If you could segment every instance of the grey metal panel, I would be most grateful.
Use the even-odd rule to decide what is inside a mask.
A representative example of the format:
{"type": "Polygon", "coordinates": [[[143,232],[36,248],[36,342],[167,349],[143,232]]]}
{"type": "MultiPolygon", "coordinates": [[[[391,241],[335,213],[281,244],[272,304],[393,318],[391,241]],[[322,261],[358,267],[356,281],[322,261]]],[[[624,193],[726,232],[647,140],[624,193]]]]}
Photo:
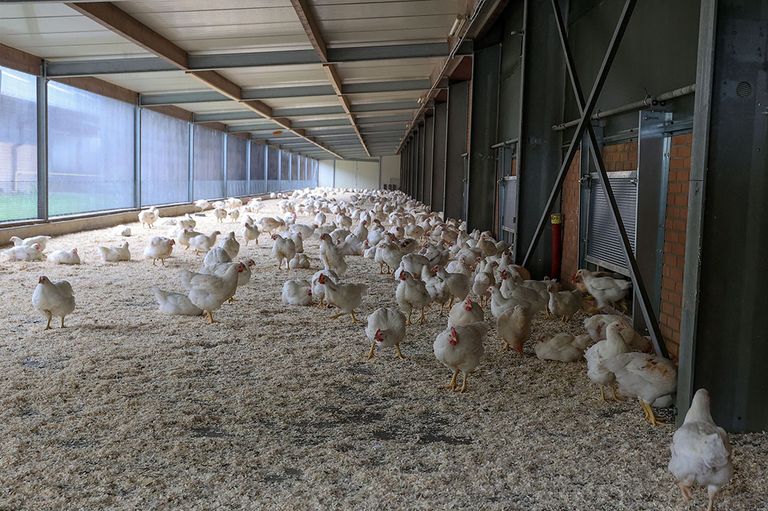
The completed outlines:
{"type": "Polygon", "coordinates": [[[447,119],[448,103],[436,103],[434,113],[435,124],[434,127],[434,150],[432,194],[432,209],[435,211],[444,211],[444,205],[446,162],[447,134],[447,119]]]}
{"type": "Polygon", "coordinates": [[[394,101],[379,103],[363,103],[350,106],[353,113],[373,112],[377,111],[400,110],[415,110],[419,105],[415,99],[411,101],[394,101]]]}
{"type": "MultiPolygon", "coordinates": [[[[518,149],[518,226],[517,243],[519,247],[528,247],[534,237],[542,211],[542,205],[546,204],[556,178],[561,161],[561,135],[552,132],[551,121],[562,116],[563,94],[565,83],[565,69],[562,54],[554,48],[558,37],[550,2],[529,2],[526,35],[524,94],[522,101],[522,124],[525,130],[520,135],[520,145],[518,149]]],[[[551,267],[551,228],[546,227],[527,267],[536,279],[547,275],[551,267]]]]}
{"type": "Polygon", "coordinates": [[[490,147],[497,141],[497,126],[499,102],[499,84],[501,45],[494,45],[475,52],[472,86],[472,106],[471,110],[472,122],[469,166],[467,219],[468,229],[491,230],[493,226],[496,182],[496,170],[495,151],[490,147]]]}
{"type": "Polygon", "coordinates": [[[428,206],[432,206],[433,186],[434,160],[434,135],[435,119],[434,114],[425,117],[425,133],[424,156],[423,196],[422,201],[428,206]]]}
{"type": "MultiPolygon", "coordinates": [[[[702,178],[706,198],[696,197],[696,189],[691,191],[690,201],[703,201],[701,248],[698,262],[694,254],[687,254],[686,263],[700,263],[699,292],[696,331],[688,334],[694,336],[693,388],[706,388],[710,391],[712,416],[716,423],[731,432],[764,431],[768,426],[768,408],[764,395],[768,385],[768,324],[765,320],[765,312],[768,308],[768,295],[765,291],[765,262],[768,258],[768,176],[768,108],[768,11],[764,2],[745,2],[737,0],[718,0],[707,158],[700,169],[691,169],[696,179],[702,178]]],[[[686,302],[686,308],[697,307],[696,302],[686,302]]],[[[685,281],[686,290],[695,283],[685,281]]]]}
{"type": "MultiPolygon", "coordinates": [[[[635,101],[648,95],[655,95],[694,83],[700,0],[644,0],[638,3],[598,102],[596,111],[606,110],[635,101]]],[[[570,5],[571,13],[568,17],[568,34],[581,82],[591,84],[600,66],[600,61],[610,36],[609,32],[599,28],[613,24],[621,9],[621,2],[596,2],[592,0],[573,0],[570,5]]],[[[604,122],[607,137],[621,130],[636,127],[636,111],[610,118],[604,122]]],[[[664,108],[673,112],[677,120],[693,115],[691,97],[668,102],[664,108]]],[[[571,95],[566,95],[565,121],[579,117],[579,112],[571,95]]]]}
{"type": "MultiPolygon", "coordinates": [[[[597,174],[593,174],[592,178],[589,209],[589,223],[587,235],[587,245],[586,260],[593,263],[624,275],[629,275],[628,263],[621,247],[621,241],[612,218],[606,198],[598,182],[597,174]]],[[[613,172],[609,174],[612,187],[634,252],[636,251],[637,175],[636,170],[627,172],[613,172]]]]}
{"type": "Polygon", "coordinates": [[[343,84],[342,91],[345,94],[352,94],[401,91],[424,90],[429,89],[431,85],[429,79],[417,79],[415,80],[408,80],[359,83],[351,83],[343,84]]]}
{"type": "MultiPolygon", "coordinates": [[[[669,164],[670,137],[665,134],[666,126],[672,119],[672,114],[667,112],[640,111],[639,115],[638,138],[638,194],[636,239],[640,241],[636,247],[636,258],[653,309],[657,316],[660,312],[666,204],[669,164]]],[[[640,311],[640,305],[633,307],[635,329],[640,330],[645,329],[645,322],[640,311]]]]}
{"type": "Polygon", "coordinates": [[[447,126],[448,130],[445,183],[445,202],[444,207],[446,218],[462,218],[463,214],[465,179],[465,162],[463,156],[467,150],[468,117],[470,81],[455,82],[449,85],[449,97],[447,126]]]}
{"type": "Polygon", "coordinates": [[[504,35],[501,59],[501,68],[499,86],[499,92],[500,98],[499,103],[500,113],[498,121],[498,140],[506,140],[519,137],[520,104],[523,64],[522,66],[523,20],[524,2],[511,2],[505,11],[504,26],[504,35]]]}

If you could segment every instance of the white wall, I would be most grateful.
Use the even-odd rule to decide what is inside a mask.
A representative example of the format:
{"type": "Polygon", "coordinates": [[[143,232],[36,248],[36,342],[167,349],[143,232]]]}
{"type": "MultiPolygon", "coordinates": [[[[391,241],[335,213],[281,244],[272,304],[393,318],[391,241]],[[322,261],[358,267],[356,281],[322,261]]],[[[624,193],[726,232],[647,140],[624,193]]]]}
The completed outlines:
{"type": "Polygon", "coordinates": [[[335,160],[319,160],[318,181],[318,187],[334,187],[334,164],[335,160]]]}
{"type": "Polygon", "coordinates": [[[380,171],[381,167],[379,161],[334,160],[321,160],[319,174],[319,187],[354,188],[379,189],[380,185],[380,171]]]}
{"type": "Polygon", "coordinates": [[[381,181],[382,185],[386,185],[393,184],[399,187],[400,183],[400,155],[394,155],[390,156],[383,156],[381,159],[381,181]]]}

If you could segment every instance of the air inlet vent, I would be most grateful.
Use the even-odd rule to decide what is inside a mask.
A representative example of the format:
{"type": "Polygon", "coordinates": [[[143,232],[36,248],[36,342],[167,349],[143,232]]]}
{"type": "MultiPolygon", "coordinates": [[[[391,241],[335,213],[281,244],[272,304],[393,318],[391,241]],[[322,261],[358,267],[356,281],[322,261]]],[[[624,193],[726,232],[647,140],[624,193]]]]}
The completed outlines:
{"type": "Polygon", "coordinates": [[[737,84],[736,92],[738,96],[744,98],[750,96],[752,93],[752,86],[748,81],[742,81],[737,84]]]}

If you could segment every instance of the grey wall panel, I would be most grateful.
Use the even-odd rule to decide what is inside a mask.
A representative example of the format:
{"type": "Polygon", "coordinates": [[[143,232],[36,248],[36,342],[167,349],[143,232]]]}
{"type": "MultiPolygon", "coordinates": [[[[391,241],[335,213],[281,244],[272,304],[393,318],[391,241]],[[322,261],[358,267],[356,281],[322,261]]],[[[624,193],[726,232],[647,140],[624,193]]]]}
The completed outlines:
{"type": "MultiPolygon", "coordinates": [[[[599,100],[595,111],[605,110],[643,99],[647,94],[655,95],[695,83],[698,27],[700,0],[645,0],[638,2],[599,100]]],[[[582,86],[589,90],[597,73],[613,27],[624,2],[616,1],[572,0],[568,20],[570,42],[582,86]]],[[[609,136],[620,130],[636,127],[636,111],[607,119],[605,135],[609,136]]],[[[673,112],[675,119],[691,118],[694,98],[689,96],[665,104],[664,110],[673,112]]],[[[570,90],[566,90],[565,121],[578,118],[577,107],[570,90]]]]}
{"type": "Polygon", "coordinates": [[[425,133],[424,154],[423,195],[423,201],[427,206],[432,206],[432,193],[434,166],[434,128],[435,120],[434,115],[428,115],[425,119],[425,133]]]}
{"type": "MultiPolygon", "coordinates": [[[[561,135],[551,128],[562,116],[565,73],[563,60],[550,2],[529,1],[526,64],[523,106],[523,130],[518,156],[519,195],[518,238],[520,248],[517,252],[518,256],[524,254],[532,239],[557,175],[561,161],[561,135]]],[[[551,227],[547,226],[544,231],[528,266],[535,278],[540,278],[549,273],[551,266],[551,227]]]]}
{"type": "Polygon", "coordinates": [[[475,52],[472,85],[472,106],[471,113],[472,123],[468,182],[469,204],[467,213],[468,229],[489,230],[493,229],[496,179],[496,162],[494,158],[495,151],[491,147],[497,140],[497,125],[499,101],[499,84],[501,45],[494,45],[475,52]]]}
{"type": "Polygon", "coordinates": [[[435,211],[444,211],[444,205],[446,162],[447,134],[447,119],[448,103],[438,103],[435,105],[434,146],[434,168],[432,190],[432,209],[435,211]]]}
{"type": "Polygon", "coordinates": [[[521,33],[523,25],[523,1],[510,3],[504,14],[503,22],[504,28],[504,35],[501,59],[501,70],[499,80],[499,99],[498,142],[519,137],[520,105],[522,60],[521,55],[523,38],[521,33]]]}
{"type": "Polygon", "coordinates": [[[463,154],[467,152],[469,103],[470,81],[455,82],[449,86],[448,119],[448,131],[447,144],[445,209],[446,217],[455,218],[463,218],[465,166],[463,154]]]}

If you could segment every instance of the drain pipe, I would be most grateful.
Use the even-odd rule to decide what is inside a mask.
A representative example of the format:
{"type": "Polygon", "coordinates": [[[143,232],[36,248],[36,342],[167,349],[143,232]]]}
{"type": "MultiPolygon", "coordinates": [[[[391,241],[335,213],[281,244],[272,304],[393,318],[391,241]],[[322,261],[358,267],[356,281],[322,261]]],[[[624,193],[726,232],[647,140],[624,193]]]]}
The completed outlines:
{"type": "MultiPolygon", "coordinates": [[[[615,108],[598,112],[593,115],[590,119],[597,120],[631,111],[654,106],[663,106],[665,102],[671,100],[695,93],[695,83],[687,86],[663,93],[655,97],[649,96],[641,100],[615,108]]],[[[562,131],[568,128],[578,125],[581,120],[577,119],[568,122],[552,126],[553,131],[562,131]]]]}

